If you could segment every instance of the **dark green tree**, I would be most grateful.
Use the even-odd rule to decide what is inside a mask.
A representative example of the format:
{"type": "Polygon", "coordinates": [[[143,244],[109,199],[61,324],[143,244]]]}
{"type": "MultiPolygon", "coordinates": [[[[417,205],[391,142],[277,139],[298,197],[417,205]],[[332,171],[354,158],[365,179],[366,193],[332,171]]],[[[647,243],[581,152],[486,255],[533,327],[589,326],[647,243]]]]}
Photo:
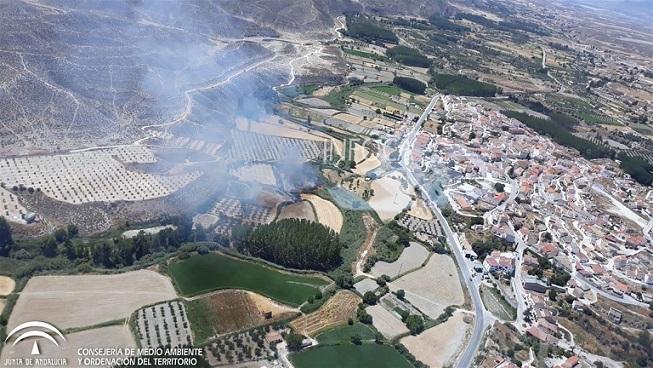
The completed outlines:
{"type": "Polygon", "coordinates": [[[55,240],[59,243],[61,243],[65,241],[68,237],[68,235],[66,229],[62,228],[60,228],[55,231],[54,236],[55,240]]]}
{"type": "Polygon", "coordinates": [[[301,349],[302,347],[302,343],[304,338],[302,335],[298,334],[293,331],[292,331],[286,336],[285,341],[287,342],[288,348],[291,351],[297,351],[301,349]]]}
{"type": "Polygon", "coordinates": [[[68,237],[72,239],[72,238],[76,237],[79,233],[79,229],[78,229],[77,225],[73,224],[68,224],[66,229],[68,234],[68,237]]]}
{"type": "Polygon", "coordinates": [[[58,253],[58,245],[56,240],[53,236],[49,236],[43,244],[41,248],[42,254],[47,257],[56,257],[58,253]]]}
{"type": "Polygon", "coordinates": [[[8,256],[11,249],[14,243],[12,235],[11,227],[4,217],[0,217],[0,256],[8,256]]]}
{"type": "Polygon", "coordinates": [[[409,315],[406,319],[406,325],[410,331],[412,335],[416,335],[418,334],[424,330],[424,321],[422,316],[416,315],[409,315]]]}
{"type": "Polygon", "coordinates": [[[371,291],[368,291],[364,293],[363,297],[363,301],[364,303],[369,305],[373,305],[377,303],[377,297],[375,293],[371,291]]]}

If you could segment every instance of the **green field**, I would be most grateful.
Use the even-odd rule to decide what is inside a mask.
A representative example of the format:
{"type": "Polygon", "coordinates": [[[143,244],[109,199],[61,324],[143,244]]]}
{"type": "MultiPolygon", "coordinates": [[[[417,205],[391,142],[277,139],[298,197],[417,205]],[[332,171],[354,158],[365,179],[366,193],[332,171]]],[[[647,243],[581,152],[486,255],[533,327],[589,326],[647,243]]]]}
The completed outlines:
{"type": "Polygon", "coordinates": [[[230,257],[217,253],[212,253],[207,255],[195,255],[185,260],[174,263],[169,266],[169,272],[180,293],[185,296],[191,296],[220,289],[241,289],[253,291],[292,306],[299,305],[318,292],[319,286],[326,285],[327,281],[318,277],[287,273],[256,263],[230,257]]]}
{"type": "MultiPolygon", "coordinates": [[[[375,90],[385,93],[389,95],[400,95],[403,90],[396,86],[392,85],[381,85],[372,87],[375,90]]],[[[405,92],[410,94],[410,92],[405,91],[405,92]]]]}
{"type": "Polygon", "coordinates": [[[385,56],[369,52],[362,51],[349,48],[342,48],[343,52],[351,55],[370,59],[375,60],[384,61],[388,61],[388,58],[385,56]]]}
{"type": "Polygon", "coordinates": [[[320,87],[316,84],[307,84],[305,85],[294,85],[286,87],[280,90],[281,93],[290,98],[294,98],[300,95],[310,95],[320,87]]]}
{"type": "Polygon", "coordinates": [[[375,332],[365,324],[360,323],[356,323],[352,325],[345,325],[336,327],[319,334],[316,338],[320,344],[327,345],[331,345],[345,343],[350,343],[352,336],[357,335],[363,340],[375,340],[375,332]]]}
{"type": "Polygon", "coordinates": [[[325,96],[322,99],[328,102],[331,106],[335,108],[344,110],[346,101],[355,89],[351,86],[347,85],[345,86],[337,87],[332,90],[325,96]]]}
{"type": "Polygon", "coordinates": [[[342,368],[412,368],[412,366],[400,353],[391,346],[371,343],[367,343],[360,345],[347,344],[320,346],[308,349],[290,356],[290,359],[296,368],[331,368],[335,367],[342,368]]]}
{"type": "MultiPolygon", "coordinates": [[[[385,93],[386,91],[375,90],[369,89],[359,89],[352,95],[362,97],[371,101],[376,104],[380,107],[385,107],[394,110],[403,111],[407,108],[395,102],[390,100],[390,95],[385,93]]],[[[394,87],[397,88],[399,91],[399,87],[394,87]]]]}

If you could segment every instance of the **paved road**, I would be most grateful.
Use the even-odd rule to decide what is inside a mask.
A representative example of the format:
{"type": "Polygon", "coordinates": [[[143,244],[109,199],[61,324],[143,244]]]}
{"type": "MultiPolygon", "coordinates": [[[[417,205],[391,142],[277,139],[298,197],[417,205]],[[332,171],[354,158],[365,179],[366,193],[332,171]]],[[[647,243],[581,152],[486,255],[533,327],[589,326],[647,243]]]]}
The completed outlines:
{"type": "Polygon", "coordinates": [[[408,133],[400,145],[401,164],[411,185],[418,187],[426,202],[435,214],[441,224],[446,236],[449,245],[455,256],[460,269],[463,280],[470,293],[475,314],[474,323],[474,328],[469,343],[459,358],[457,363],[457,367],[471,367],[475,356],[482,340],[485,330],[491,321],[481,301],[478,284],[481,280],[480,276],[473,280],[471,276],[467,261],[462,253],[462,248],[457,237],[453,232],[435,202],[431,199],[429,194],[416,179],[409,167],[411,149],[418,132],[426,118],[430,113],[441,95],[435,95],[420,117],[413,130],[408,133]]]}
{"type": "Polygon", "coordinates": [[[523,287],[522,267],[524,251],[527,249],[527,245],[520,233],[514,230],[515,229],[511,221],[509,224],[511,230],[512,230],[518,245],[516,250],[515,271],[514,277],[512,279],[512,284],[517,301],[517,318],[514,324],[520,332],[525,332],[524,323],[525,312],[527,308],[527,303],[525,299],[525,291],[523,287]]]}

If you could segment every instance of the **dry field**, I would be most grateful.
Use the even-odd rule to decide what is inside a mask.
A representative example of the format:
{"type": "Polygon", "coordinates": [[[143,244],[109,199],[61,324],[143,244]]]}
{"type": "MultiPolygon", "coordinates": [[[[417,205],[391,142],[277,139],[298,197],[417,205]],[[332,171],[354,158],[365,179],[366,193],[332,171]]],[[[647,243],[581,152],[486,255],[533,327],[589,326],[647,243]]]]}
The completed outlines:
{"type": "Polygon", "coordinates": [[[12,278],[5,276],[0,276],[0,297],[6,296],[10,294],[14,290],[15,286],[15,282],[12,278]]]}
{"type": "Polygon", "coordinates": [[[357,125],[361,123],[363,120],[361,117],[349,114],[350,113],[339,113],[333,116],[346,122],[357,125]]]}
{"type": "Polygon", "coordinates": [[[409,332],[408,329],[398,316],[387,310],[379,304],[366,308],[366,312],[372,316],[374,326],[385,338],[391,339],[401,334],[409,332]]]}
{"type": "Polygon", "coordinates": [[[261,184],[266,185],[275,186],[277,182],[271,165],[265,164],[250,164],[252,165],[241,166],[237,169],[232,172],[232,175],[236,176],[239,180],[247,182],[257,182],[261,184]]]}
{"type": "Polygon", "coordinates": [[[305,98],[297,99],[296,102],[304,104],[312,107],[321,108],[326,108],[330,107],[330,104],[324,100],[314,97],[308,97],[310,98],[305,98]]]}
{"type": "Polygon", "coordinates": [[[401,184],[399,180],[394,179],[388,176],[372,181],[371,187],[374,190],[374,194],[369,201],[370,206],[377,212],[382,221],[389,222],[406,207],[410,204],[411,198],[402,191],[401,184]]]}
{"type": "Polygon", "coordinates": [[[45,320],[62,329],[90,326],[100,323],[129,317],[134,311],[143,306],[176,298],[176,293],[170,280],[166,277],[151,271],[142,270],[113,275],[38,276],[30,279],[17,301],[8,323],[10,329],[25,321],[36,320],[45,320]]]}
{"type": "Polygon", "coordinates": [[[291,322],[290,326],[296,331],[304,335],[311,336],[315,336],[320,332],[326,329],[337,325],[346,323],[348,319],[354,317],[358,304],[363,300],[354,293],[349,291],[343,290],[339,291],[321,307],[317,311],[301,317],[291,322]]]}
{"type": "Polygon", "coordinates": [[[367,158],[369,152],[368,149],[361,145],[357,143],[354,143],[353,154],[354,152],[354,161],[357,163],[361,162],[367,158]]]}
{"type": "Polygon", "coordinates": [[[433,368],[437,368],[452,365],[464,346],[464,342],[471,326],[463,320],[464,313],[457,311],[446,322],[431,328],[416,336],[406,336],[399,341],[419,360],[433,368]]]}
{"type": "Polygon", "coordinates": [[[130,163],[151,163],[156,161],[154,155],[148,148],[141,146],[125,146],[116,148],[64,154],[60,155],[20,157],[0,160],[0,180],[9,188],[22,185],[28,188],[39,188],[48,196],[57,200],[75,204],[87,203],[91,202],[137,201],[163,197],[176,191],[199,177],[202,174],[198,171],[175,175],[161,175],[129,170],[125,164],[130,163]]]}
{"type": "Polygon", "coordinates": [[[383,275],[387,275],[392,278],[396,277],[403,273],[419,268],[429,255],[429,251],[421,245],[411,241],[411,245],[403,250],[399,258],[394,262],[390,263],[382,261],[376,262],[371,271],[371,274],[378,278],[383,275]]]}
{"type": "Polygon", "coordinates": [[[318,131],[311,130],[302,126],[276,116],[268,116],[260,122],[241,118],[236,119],[236,127],[240,130],[255,133],[290,138],[313,140],[322,141],[326,138],[330,137],[318,131]],[[279,124],[280,120],[284,124],[279,124]]]}
{"type": "Polygon", "coordinates": [[[404,289],[406,294],[406,298],[411,304],[430,317],[434,319],[438,318],[447,306],[452,305],[462,305],[464,302],[464,295],[455,264],[452,258],[447,255],[434,254],[430,259],[426,266],[414,272],[408,274],[388,284],[390,288],[393,292],[399,289],[404,289]]]}
{"type": "MultiPolygon", "coordinates": [[[[83,348],[134,348],[136,347],[128,327],[124,325],[117,325],[77,332],[65,335],[66,341],[58,347],[51,343],[44,340],[39,345],[41,352],[40,358],[66,358],[67,362],[66,367],[79,367],[78,358],[89,357],[96,357],[86,355],[82,356],[78,356],[78,349],[83,348]]],[[[22,342],[10,349],[7,348],[3,349],[1,357],[2,361],[10,358],[29,357],[32,346],[32,340],[22,342]]],[[[103,365],[98,366],[93,365],[93,367],[108,367],[103,365]]],[[[91,366],[87,364],[80,365],[86,367],[91,366]]]]}
{"type": "Polygon", "coordinates": [[[278,220],[295,218],[296,219],[304,219],[310,221],[316,221],[316,217],[311,204],[307,201],[301,201],[299,202],[290,204],[283,207],[277,219],[278,220]]]}
{"type": "Polygon", "coordinates": [[[202,297],[192,303],[201,302],[203,306],[211,325],[214,335],[219,335],[247,329],[262,325],[266,322],[276,321],[287,318],[296,313],[296,310],[289,307],[273,301],[270,299],[252,292],[228,290],[214,293],[208,296],[202,297]],[[267,321],[264,314],[269,312],[273,315],[267,321]]]}
{"type": "Polygon", "coordinates": [[[309,201],[313,206],[317,215],[317,219],[321,224],[330,228],[339,233],[343,225],[343,216],[339,209],[331,202],[313,194],[301,194],[302,199],[309,201]]]}
{"type": "Polygon", "coordinates": [[[430,209],[429,209],[421,198],[417,198],[412,204],[408,214],[413,216],[427,221],[431,221],[433,219],[433,215],[430,209]]]}
{"type": "Polygon", "coordinates": [[[381,162],[376,155],[371,155],[371,156],[362,162],[356,165],[356,166],[353,170],[357,175],[363,176],[368,172],[377,168],[381,166],[381,162]]]}

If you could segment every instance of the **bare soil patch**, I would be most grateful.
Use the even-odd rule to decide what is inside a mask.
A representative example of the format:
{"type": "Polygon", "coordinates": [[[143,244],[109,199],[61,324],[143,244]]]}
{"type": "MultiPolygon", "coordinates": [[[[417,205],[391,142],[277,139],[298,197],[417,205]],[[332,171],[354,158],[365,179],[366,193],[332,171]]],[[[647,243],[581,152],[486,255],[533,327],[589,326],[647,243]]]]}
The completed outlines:
{"type": "Polygon", "coordinates": [[[45,320],[61,329],[90,326],[104,322],[127,318],[133,312],[143,306],[178,297],[169,278],[148,270],[136,271],[112,275],[38,276],[30,279],[25,288],[20,294],[8,324],[9,329],[29,320],[45,320]]]}
{"type": "Polygon", "coordinates": [[[377,168],[381,166],[381,162],[376,155],[371,155],[370,157],[361,162],[356,164],[356,166],[353,170],[357,175],[364,176],[368,172],[377,168]]]}
{"type": "Polygon", "coordinates": [[[433,215],[430,209],[426,205],[424,201],[420,198],[417,198],[412,204],[410,209],[408,213],[413,216],[427,221],[431,221],[433,219],[433,215]]]}
{"type": "Polygon", "coordinates": [[[302,194],[301,197],[310,202],[313,206],[317,215],[317,219],[321,224],[330,228],[339,233],[343,225],[343,216],[339,209],[331,202],[313,194],[302,194]]]}
{"type": "Polygon", "coordinates": [[[12,278],[5,276],[0,276],[0,296],[6,296],[10,294],[14,291],[15,286],[15,282],[12,278]]]}
{"type": "Polygon", "coordinates": [[[393,291],[400,289],[404,289],[406,294],[406,298],[411,304],[430,317],[434,319],[438,318],[447,306],[452,305],[462,305],[464,302],[464,295],[455,264],[452,258],[447,255],[434,254],[430,259],[426,266],[414,272],[408,274],[389,284],[390,289],[393,291]]]}
{"type": "Polygon", "coordinates": [[[429,254],[428,250],[418,243],[411,242],[411,245],[403,250],[399,258],[394,262],[390,263],[382,261],[377,262],[372,269],[371,272],[374,276],[379,277],[383,275],[387,275],[393,278],[398,276],[403,273],[405,273],[420,267],[427,258],[429,254]]]}
{"type": "Polygon", "coordinates": [[[391,339],[401,334],[409,332],[409,330],[397,315],[387,310],[379,304],[366,308],[366,312],[372,316],[374,326],[385,338],[391,339]]]}
{"type": "Polygon", "coordinates": [[[401,191],[401,182],[388,176],[372,181],[372,189],[374,190],[374,194],[369,201],[370,206],[377,212],[382,221],[387,222],[391,220],[405,208],[409,205],[411,198],[401,191]]]}
{"type": "Polygon", "coordinates": [[[470,325],[463,320],[464,313],[457,311],[445,322],[429,329],[417,336],[406,336],[399,341],[419,360],[433,368],[442,367],[453,364],[456,358],[462,350],[466,336],[469,332],[470,325]]]}

